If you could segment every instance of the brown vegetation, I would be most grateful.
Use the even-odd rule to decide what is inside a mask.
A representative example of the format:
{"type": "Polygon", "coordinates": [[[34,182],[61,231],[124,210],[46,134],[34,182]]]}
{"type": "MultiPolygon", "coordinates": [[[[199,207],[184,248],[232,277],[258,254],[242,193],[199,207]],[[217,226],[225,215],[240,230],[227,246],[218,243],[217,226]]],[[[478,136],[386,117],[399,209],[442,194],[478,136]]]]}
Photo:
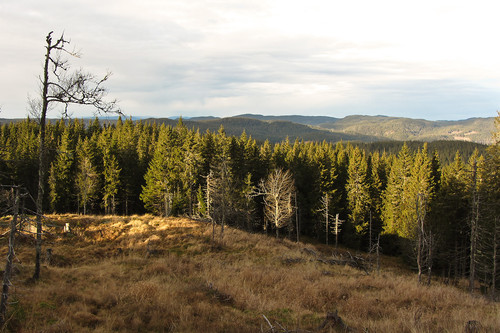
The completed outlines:
{"type": "MultiPolygon", "coordinates": [[[[500,328],[500,306],[481,297],[472,297],[457,288],[436,283],[429,287],[418,285],[415,275],[391,264],[392,259],[384,258],[381,273],[370,273],[348,266],[330,264],[316,260],[305,248],[309,248],[325,257],[331,255],[331,248],[275,239],[230,228],[226,230],[223,244],[212,245],[210,225],[183,218],[159,218],[151,216],[111,217],[83,217],[75,215],[50,216],[50,223],[61,227],[48,227],[44,249],[52,248],[52,257],[42,267],[41,280],[34,284],[30,278],[34,263],[33,239],[19,236],[17,248],[17,268],[12,283],[7,330],[21,332],[199,332],[264,332],[270,329],[264,317],[277,327],[283,326],[290,330],[318,331],[328,314],[337,312],[347,327],[355,332],[464,332],[469,322],[476,321],[483,332],[494,332],[500,328]],[[64,235],[61,228],[68,221],[73,232],[64,235]]],[[[6,240],[2,237],[2,259],[6,253],[6,240]]],[[[335,332],[339,327],[330,326],[320,331],[335,332]]]]}

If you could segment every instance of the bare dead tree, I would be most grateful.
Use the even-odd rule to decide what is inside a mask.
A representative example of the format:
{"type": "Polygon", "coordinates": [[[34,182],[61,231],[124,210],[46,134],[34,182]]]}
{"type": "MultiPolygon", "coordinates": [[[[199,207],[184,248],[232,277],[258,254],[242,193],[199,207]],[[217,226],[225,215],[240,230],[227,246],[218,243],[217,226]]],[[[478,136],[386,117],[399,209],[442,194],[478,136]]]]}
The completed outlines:
{"type": "Polygon", "coordinates": [[[229,166],[229,160],[223,157],[218,163],[213,166],[207,178],[207,190],[206,194],[208,215],[213,225],[213,242],[215,242],[215,226],[217,222],[221,225],[220,239],[223,239],[225,225],[229,217],[233,212],[233,206],[232,208],[234,194],[233,189],[234,187],[233,180],[229,166]]]}
{"type": "Polygon", "coordinates": [[[12,268],[15,254],[14,250],[16,229],[17,225],[17,221],[19,210],[19,201],[20,195],[18,186],[13,186],[12,189],[14,193],[13,216],[11,222],[11,228],[9,236],[9,245],[5,270],[3,276],[3,282],[1,299],[0,304],[0,328],[5,324],[6,318],[7,301],[9,294],[9,288],[11,284],[12,268]]]}
{"type": "Polygon", "coordinates": [[[493,240],[492,263],[493,263],[491,271],[491,295],[492,299],[495,299],[496,287],[497,273],[498,249],[499,245],[500,227],[499,219],[497,216],[494,221],[493,240]]]}
{"type": "Polygon", "coordinates": [[[427,285],[430,285],[431,281],[433,259],[434,237],[430,229],[426,224],[426,218],[428,202],[426,196],[421,193],[417,194],[416,203],[417,229],[416,248],[416,259],[418,271],[418,282],[422,284],[422,275],[425,271],[427,274],[427,285]]]}
{"type": "Polygon", "coordinates": [[[292,199],[295,192],[295,185],[294,180],[289,170],[277,169],[270,174],[265,180],[261,180],[259,185],[258,194],[264,196],[264,213],[266,221],[275,226],[277,238],[279,235],[279,229],[289,224],[294,216],[295,207],[292,203],[292,199]]]}
{"type": "Polygon", "coordinates": [[[335,218],[330,212],[330,195],[327,191],[321,198],[320,205],[321,203],[321,207],[318,211],[323,215],[325,226],[325,241],[326,245],[329,245],[329,238],[330,230],[332,227],[330,224],[331,220],[333,220],[333,232],[336,236],[338,241],[337,233],[339,230],[340,225],[338,221],[338,216],[335,218]]]}
{"type": "Polygon", "coordinates": [[[417,196],[416,205],[417,225],[416,254],[416,258],[418,270],[418,282],[421,283],[421,279],[424,263],[424,250],[425,246],[424,244],[425,224],[424,226],[426,211],[426,207],[425,200],[420,192],[417,196]]]}
{"type": "Polygon", "coordinates": [[[335,220],[334,225],[333,232],[335,235],[335,248],[339,247],[338,246],[338,237],[341,231],[341,227],[342,223],[346,220],[341,220],[339,219],[339,215],[338,212],[335,216],[335,220]]]}
{"type": "Polygon", "coordinates": [[[479,205],[480,207],[478,187],[477,185],[478,181],[477,162],[478,161],[474,160],[472,168],[472,197],[471,216],[469,221],[470,229],[470,259],[469,282],[469,289],[470,293],[474,293],[474,289],[476,274],[476,264],[477,244],[479,232],[479,205]]]}
{"type": "Polygon", "coordinates": [[[40,78],[40,94],[38,98],[29,99],[30,113],[39,120],[39,156],[38,189],[36,202],[37,220],[36,252],[35,269],[33,279],[39,280],[42,239],[42,222],[41,217],[43,213],[43,199],[45,188],[45,176],[47,168],[45,138],[47,112],[55,105],[60,104],[64,106],[63,115],[67,117],[69,106],[73,104],[93,106],[99,112],[120,112],[116,100],[106,102],[107,89],[102,86],[109,78],[112,73],[108,72],[103,78],[98,78],[92,74],[78,70],[70,72],[69,60],[62,55],[79,58],[80,54],[67,48],[70,41],[66,39],[63,34],[57,39],[53,39],[51,31],[46,37],[46,41],[43,74],[40,78]]]}

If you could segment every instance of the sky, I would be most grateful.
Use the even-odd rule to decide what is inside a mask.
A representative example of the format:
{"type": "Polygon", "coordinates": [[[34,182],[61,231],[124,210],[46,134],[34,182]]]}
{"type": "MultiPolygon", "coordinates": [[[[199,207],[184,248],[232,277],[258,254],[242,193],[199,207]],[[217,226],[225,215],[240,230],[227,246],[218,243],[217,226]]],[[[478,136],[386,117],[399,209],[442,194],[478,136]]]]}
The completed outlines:
{"type": "MultiPolygon", "coordinates": [[[[340,117],[354,114],[381,115],[439,120],[455,120],[476,117],[494,117],[500,109],[500,49],[498,20],[499,0],[309,0],[305,1],[283,0],[84,0],[1,0],[0,5],[0,118],[25,118],[28,114],[28,97],[39,96],[39,77],[42,71],[46,35],[53,30],[55,38],[62,34],[71,41],[70,48],[81,51],[82,57],[69,59],[73,69],[81,68],[98,76],[104,76],[108,70],[113,73],[106,85],[109,99],[117,99],[124,114],[135,117],[159,117],[232,116],[247,113],[270,115],[310,115],[340,117]]],[[[72,117],[93,116],[93,108],[69,108],[72,117]]],[[[49,118],[61,117],[61,107],[50,111],[49,118]]]]}

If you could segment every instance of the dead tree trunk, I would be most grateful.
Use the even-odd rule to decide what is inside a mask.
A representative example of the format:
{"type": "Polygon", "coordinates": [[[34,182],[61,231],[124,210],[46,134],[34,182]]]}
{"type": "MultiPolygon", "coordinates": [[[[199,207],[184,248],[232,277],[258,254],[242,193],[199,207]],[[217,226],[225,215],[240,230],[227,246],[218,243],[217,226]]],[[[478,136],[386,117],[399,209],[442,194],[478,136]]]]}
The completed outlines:
{"type": "Polygon", "coordinates": [[[46,51],[44,59],[43,75],[40,79],[40,99],[30,99],[29,102],[32,114],[39,119],[39,156],[38,183],[36,203],[37,225],[35,270],[33,276],[35,280],[39,280],[42,242],[42,228],[43,200],[45,189],[45,176],[47,168],[46,158],[47,154],[45,141],[46,131],[46,118],[49,108],[49,104],[58,103],[65,105],[64,114],[68,116],[68,108],[69,104],[90,105],[96,108],[98,112],[120,112],[116,107],[116,100],[108,103],[103,101],[107,91],[102,85],[107,80],[111,74],[109,73],[99,80],[94,75],[78,70],[71,74],[67,74],[70,67],[67,60],[60,56],[62,52],[71,56],[80,57],[77,53],[67,50],[66,45],[70,42],[61,35],[59,39],[53,40],[51,31],[46,37],[46,51]]]}
{"type": "Polygon", "coordinates": [[[477,164],[474,160],[473,169],[473,175],[472,173],[473,180],[472,207],[472,211],[470,223],[471,230],[470,237],[470,260],[469,283],[469,288],[470,294],[474,292],[475,273],[476,265],[477,238],[478,234],[479,207],[478,193],[477,188],[477,164]]]}
{"type": "Polygon", "coordinates": [[[9,247],[8,251],[6,267],[4,272],[3,281],[2,294],[0,304],[0,328],[5,324],[6,318],[7,299],[8,299],[9,288],[11,284],[10,280],[11,280],[13,260],[15,255],[14,250],[16,229],[19,207],[19,188],[17,187],[12,188],[15,192],[14,198],[13,217],[11,223],[11,228],[9,238],[9,247]]]}
{"type": "Polygon", "coordinates": [[[434,240],[432,232],[429,232],[428,246],[427,259],[427,285],[430,286],[431,282],[432,274],[433,256],[433,252],[434,240]]]}
{"type": "Polygon", "coordinates": [[[327,192],[325,195],[325,217],[326,231],[325,229],[326,235],[326,245],[328,245],[329,224],[329,207],[328,202],[329,204],[329,197],[327,192]]]}
{"type": "Polygon", "coordinates": [[[42,246],[42,226],[43,204],[43,199],[45,188],[45,164],[46,154],[45,143],[46,121],[46,116],[48,109],[48,103],[49,73],[50,55],[53,47],[51,33],[48,33],[46,40],[47,44],[44,62],[43,82],[42,91],[42,108],[40,113],[39,124],[40,129],[39,136],[39,158],[38,183],[36,205],[36,226],[37,224],[36,245],[35,270],[33,275],[33,279],[38,280],[40,276],[40,266],[42,246]]]}
{"type": "Polygon", "coordinates": [[[295,211],[296,229],[296,238],[297,244],[299,241],[300,228],[299,221],[298,209],[297,200],[297,193],[295,190],[294,195],[295,207],[295,211]]]}
{"type": "Polygon", "coordinates": [[[493,260],[492,274],[491,291],[491,296],[494,301],[495,297],[496,290],[497,268],[497,258],[498,236],[499,232],[500,234],[500,229],[498,223],[498,218],[499,217],[495,218],[493,234],[493,240],[494,238],[493,245],[493,254],[492,252],[493,260]]]}

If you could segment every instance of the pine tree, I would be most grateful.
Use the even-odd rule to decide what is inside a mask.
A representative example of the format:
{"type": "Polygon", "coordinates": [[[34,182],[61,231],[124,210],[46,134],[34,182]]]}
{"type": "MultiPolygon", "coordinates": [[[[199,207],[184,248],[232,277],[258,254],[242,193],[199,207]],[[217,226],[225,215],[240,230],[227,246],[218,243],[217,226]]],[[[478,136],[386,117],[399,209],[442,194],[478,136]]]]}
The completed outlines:
{"type": "Polygon", "coordinates": [[[144,204],[146,209],[156,214],[167,216],[171,214],[171,205],[172,199],[170,178],[168,178],[167,161],[168,163],[169,135],[172,130],[169,126],[168,128],[163,125],[160,129],[159,135],[154,154],[145,177],[146,184],[142,187],[143,189],[140,197],[144,204]]]}
{"type": "Polygon", "coordinates": [[[495,119],[496,132],[493,135],[493,144],[488,147],[486,156],[483,163],[482,174],[483,182],[480,190],[483,200],[481,212],[482,226],[482,238],[479,245],[479,250],[481,254],[479,259],[481,275],[486,277],[484,283],[489,286],[492,299],[494,299],[500,284],[500,274],[499,270],[500,258],[499,254],[500,248],[500,111],[495,119]]]}
{"type": "Polygon", "coordinates": [[[72,189],[74,188],[74,162],[75,158],[74,153],[74,142],[70,136],[70,127],[65,127],[61,138],[61,142],[58,148],[58,155],[50,167],[49,182],[50,193],[49,191],[51,209],[55,212],[61,213],[71,211],[72,205],[74,198],[72,189]]]}
{"type": "MultiPolygon", "coordinates": [[[[414,196],[413,203],[415,208],[413,217],[409,213],[408,229],[407,233],[409,237],[414,240],[416,251],[416,260],[418,271],[418,281],[421,282],[421,277],[425,269],[428,274],[428,284],[430,284],[431,271],[432,267],[433,239],[432,231],[428,222],[428,214],[433,193],[434,193],[432,173],[432,164],[428,157],[427,144],[424,144],[423,148],[417,152],[408,191],[410,196],[414,196]]],[[[412,202],[412,197],[409,197],[409,202],[412,202]]]]}
{"type": "Polygon", "coordinates": [[[84,142],[80,141],[77,146],[78,162],[78,167],[75,184],[78,198],[79,206],[83,208],[83,214],[87,215],[87,207],[92,204],[97,197],[99,181],[98,175],[95,164],[93,163],[95,147],[91,143],[89,139],[85,137],[84,142]]]}
{"type": "Polygon", "coordinates": [[[368,172],[370,191],[370,201],[371,205],[370,210],[370,226],[369,249],[372,248],[373,243],[382,230],[381,212],[382,210],[382,195],[387,183],[386,164],[387,163],[385,155],[380,156],[379,152],[376,152],[369,156],[368,165],[368,172]]]}
{"type": "Polygon", "coordinates": [[[120,175],[120,187],[118,192],[118,196],[123,213],[127,215],[132,212],[141,211],[139,207],[139,197],[141,190],[142,177],[136,177],[139,169],[139,160],[137,150],[137,138],[136,133],[134,130],[134,125],[132,120],[128,119],[124,122],[119,118],[113,136],[117,146],[116,157],[121,170],[120,175]]]}
{"type": "Polygon", "coordinates": [[[371,203],[370,200],[370,187],[368,181],[368,167],[365,155],[357,146],[351,153],[349,158],[348,175],[347,188],[346,186],[349,211],[349,219],[358,234],[364,234],[368,231],[369,223],[369,215],[371,203]]]}
{"type": "Polygon", "coordinates": [[[469,175],[468,188],[470,196],[470,214],[468,219],[470,230],[470,248],[469,257],[470,261],[469,268],[469,290],[472,294],[475,289],[476,272],[478,249],[478,243],[482,230],[480,211],[481,210],[482,200],[479,189],[481,188],[482,182],[480,170],[482,162],[482,157],[479,156],[479,152],[476,149],[470,158],[467,166],[469,175]]]}
{"type": "Polygon", "coordinates": [[[230,168],[227,150],[213,165],[211,170],[207,178],[207,192],[209,217],[212,221],[213,225],[213,240],[215,240],[215,223],[219,224],[221,227],[220,239],[222,240],[224,233],[224,229],[227,222],[234,213],[235,196],[234,195],[235,184],[233,175],[230,168]]]}
{"type": "Polygon", "coordinates": [[[104,180],[103,193],[103,203],[105,210],[105,214],[116,214],[116,195],[117,195],[120,183],[120,174],[121,170],[118,165],[117,159],[113,153],[111,148],[107,147],[104,149],[103,160],[103,176],[104,180]]]}
{"type": "Polygon", "coordinates": [[[467,248],[468,240],[464,237],[468,233],[467,220],[469,213],[469,197],[467,191],[467,174],[465,165],[459,152],[457,150],[453,163],[443,167],[442,172],[439,191],[436,194],[436,199],[431,214],[435,232],[440,238],[439,247],[436,249],[438,264],[447,270],[448,277],[463,277],[465,274],[467,264],[463,261],[467,258],[467,248]]]}
{"type": "Polygon", "coordinates": [[[414,211],[414,207],[409,199],[407,188],[410,182],[413,163],[413,158],[409,150],[408,146],[404,144],[392,166],[388,179],[388,183],[383,195],[383,206],[382,217],[384,224],[385,233],[398,235],[402,237],[408,237],[412,235],[413,231],[409,226],[408,211],[414,211]]]}
{"type": "Polygon", "coordinates": [[[348,214],[346,210],[348,206],[347,195],[347,187],[348,173],[349,157],[346,149],[341,142],[337,142],[334,153],[335,155],[335,169],[337,172],[337,176],[335,179],[335,186],[334,184],[335,192],[336,204],[337,210],[342,220],[346,220],[348,214]]]}

